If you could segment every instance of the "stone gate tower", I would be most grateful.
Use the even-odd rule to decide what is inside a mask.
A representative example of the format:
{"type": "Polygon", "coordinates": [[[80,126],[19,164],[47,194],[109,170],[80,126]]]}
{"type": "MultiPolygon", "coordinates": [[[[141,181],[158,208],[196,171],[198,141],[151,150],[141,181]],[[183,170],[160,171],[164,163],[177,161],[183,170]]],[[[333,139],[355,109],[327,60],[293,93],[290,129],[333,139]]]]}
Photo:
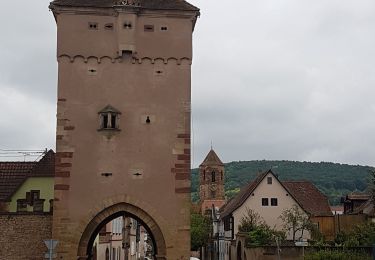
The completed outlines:
{"type": "Polygon", "coordinates": [[[91,259],[91,247],[97,233],[104,224],[118,216],[126,214],[139,220],[145,225],[154,242],[156,259],[188,259],[190,250],[190,109],[192,46],[192,33],[200,10],[182,0],[55,0],[50,5],[57,24],[58,92],[56,151],[56,169],[53,226],[53,238],[59,240],[56,259],[91,259]]]}
{"type": "Polygon", "coordinates": [[[219,208],[225,204],[225,191],[224,187],[225,181],[225,172],[224,165],[218,156],[212,148],[211,149],[204,160],[199,167],[199,194],[201,205],[201,210],[203,214],[207,210],[211,210],[213,205],[218,208],[219,208]]]}

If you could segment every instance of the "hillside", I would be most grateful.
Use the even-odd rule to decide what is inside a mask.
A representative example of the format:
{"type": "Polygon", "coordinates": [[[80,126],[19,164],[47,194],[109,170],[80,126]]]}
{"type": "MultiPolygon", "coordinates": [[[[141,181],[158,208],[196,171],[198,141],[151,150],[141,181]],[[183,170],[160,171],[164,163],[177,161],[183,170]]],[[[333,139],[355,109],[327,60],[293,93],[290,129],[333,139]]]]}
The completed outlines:
{"type": "MultiPolygon", "coordinates": [[[[353,191],[363,191],[367,188],[369,179],[369,171],[374,168],[368,166],[352,165],[324,162],[317,163],[309,162],[285,161],[272,161],[262,160],[260,161],[244,161],[225,163],[226,179],[225,189],[228,197],[234,196],[243,185],[254,179],[258,172],[261,172],[272,168],[273,172],[278,175],[281,180],[307,180],[311,181],[329,198],[331,205],[339,204],[341,196],[353,191]]],[[[198,198],[198,169],[192,169],[192,198],[195,202],[198,198]]]]}

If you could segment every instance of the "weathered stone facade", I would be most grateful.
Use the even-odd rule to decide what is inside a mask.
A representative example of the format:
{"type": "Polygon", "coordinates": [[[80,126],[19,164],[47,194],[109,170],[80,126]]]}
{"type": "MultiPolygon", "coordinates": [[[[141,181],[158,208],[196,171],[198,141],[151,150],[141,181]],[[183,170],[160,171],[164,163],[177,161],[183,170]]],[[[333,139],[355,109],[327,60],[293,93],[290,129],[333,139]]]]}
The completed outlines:
{"type": "Polygon", "coordinates": [[[123,214],[130,214],[144,223],[152,234],[157,246],[156,259],[188,259],[190,250],[190,98],[192,48],[192,33],[199,10],[183,1],[166,0],[162,1],[83,1],[55,0],[50,7],[55,16],[58,27],[58,89],[55,192],[53,226],[53,238],[60,241],[57,249],[58,259],[90,259],[90,248],[93,237],[103,223],[123,214]]]}
{"type": "Polygon", "coordinates": [[[45,259],[43,255],[47,252],[47,248],[43,241],[52,237],[51,230],[52,232],[52,215],[44,213],[38,214],[34,213],[30,214],[8,213],[0,214],[0,259],[13,260],[40,260],[45,259]]]}

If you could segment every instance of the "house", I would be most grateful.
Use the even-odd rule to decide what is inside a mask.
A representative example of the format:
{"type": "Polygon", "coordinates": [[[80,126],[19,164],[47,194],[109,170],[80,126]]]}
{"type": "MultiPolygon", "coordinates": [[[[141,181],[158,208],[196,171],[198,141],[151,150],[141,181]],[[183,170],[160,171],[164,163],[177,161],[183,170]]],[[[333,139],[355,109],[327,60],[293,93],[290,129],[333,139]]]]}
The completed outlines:
{"type": "Polygon", "coordinates": [[[345,198],[342,198],[342,202],[344,206],[344,214],[365,214],[373,216],[374,214],[374,206],[371,199],[371,195],[367,193],[359,192],[353,192],[348,194],[347,194],[345,198]]]}
{"type": "Polygon", "coordinates": [[[52,212],[53,202],[54,169],[55,161],[55,154],[52,150],[48,150],[38,162],[0,162],[0,212],[34,212],[38,213],[45,212],[52,212]]]}
{"type": "Polygon", "coordinates": [[[152,249],[153,251],[151,239],[144,226],[138,221],[132,218],[125,218],[125,229],[124,226],[124,217],[117,217],[103,226],[94,242],[93,253],[93,259],[113,260],[124,259],[125,253],[128,254],[126,259],[132,260],[145,259],[145,257],[149,257],[153,254],[152,249]]]}
{"type": "MultiPolygon", "coordinates": [[[[283,222],[279,217],[284,210],[292,208],[295,205],[309,216],[330,216],[332,215],[327,198],[310,182],[306,181],[280,181],[277,176],[270,169],[257,177],[254,181],[250,183],[241,190],[238,195],[228,202],[225,206],[221,208],[220,217],[224,225],[226,248],[229,248],[232,241],[235,240],[239,225],[243,217],[247,212],[248,208],[258,213],[268,225],[278,230],[282,230],[283,226],[283,222]]],[[[309,240],[310,234],[306,231],[302,237],[309,240]]],[[[292,234],[288,233],[286,238],[291,240],[292,234]]],[[[225,253],[229,254],[228,249],[225,253]]]]}

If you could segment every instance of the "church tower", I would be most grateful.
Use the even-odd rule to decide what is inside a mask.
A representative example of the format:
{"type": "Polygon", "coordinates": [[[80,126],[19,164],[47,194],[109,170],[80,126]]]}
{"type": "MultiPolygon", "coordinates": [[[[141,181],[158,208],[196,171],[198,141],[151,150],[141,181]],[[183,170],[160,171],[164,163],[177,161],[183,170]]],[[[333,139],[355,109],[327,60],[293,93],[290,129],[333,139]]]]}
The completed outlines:
{"type": "Polygon", "coordinates": [[[134,218],[146,228],[153,244],[153,259],[188,259],[190,254],[190,113],[191,91],[192,34],[200,10],[183,0],[55,0],[49,4],[57,24],[58,95],[57,110],[56,161],[56,173],[54,189],[53,238],[59,241],[56,251],[58,259],[93,259],[93,244],[100,230],[110,221],[121,216],[134,218]]]}
{"type": "Polygon", "coordinates": [[[211,149],[204,160],[199,167],[199,193],[200,201],[202,204],[201,208],[203,212],[208,209],[212,209],[212,205],[219,208],[225,203],[225,191],[224,187],[225,181],[225,172],[224,165],[213,149],[211,149]]]}

